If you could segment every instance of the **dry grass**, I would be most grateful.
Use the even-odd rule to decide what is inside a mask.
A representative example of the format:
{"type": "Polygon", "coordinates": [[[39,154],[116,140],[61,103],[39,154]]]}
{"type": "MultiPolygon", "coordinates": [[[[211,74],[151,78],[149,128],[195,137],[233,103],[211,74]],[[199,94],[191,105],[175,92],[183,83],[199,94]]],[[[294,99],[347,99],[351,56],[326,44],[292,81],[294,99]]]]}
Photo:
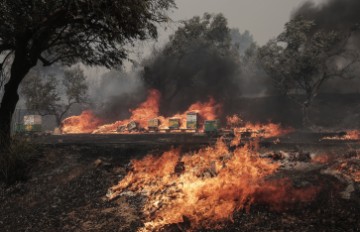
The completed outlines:
{"type": "Polygon", "coordinates": [[[4,182],[7,184],[12,184],[16,182],[26,180],[29,168],[29,162],[35,158],[37,151],[36,147],[32,144],[28,143],[25,139],[21,138],[13,138],[10,145],[6,148],[0,151],[0,182],[4,182]]]}

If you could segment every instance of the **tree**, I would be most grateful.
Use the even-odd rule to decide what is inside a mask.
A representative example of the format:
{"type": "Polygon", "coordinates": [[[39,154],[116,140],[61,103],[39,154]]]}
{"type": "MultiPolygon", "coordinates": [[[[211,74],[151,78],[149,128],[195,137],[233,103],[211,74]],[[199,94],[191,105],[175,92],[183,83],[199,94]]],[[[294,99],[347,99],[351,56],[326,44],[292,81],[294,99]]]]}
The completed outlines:
{"type": "Polygon", "coordinates": [[[242,33],[240,32],[238,28],[234,28],[230,30],[230,33],[233,46],[237,47],[239,52],[240,56],[245,56],[245,54],[247,50],[255,45],[255,42],[253,36],[250,32],[251,31],[246,30],[242,33]]]}
{"type": "Polygon", "coordinates": [[[41,77],[39,73],[32,73],[27,77],[24,80],[21,90],[26,102],[26,107],[30,110],[34,111],[43,116],[48,115],[54,115],[58,126],[60,125],[64,117],[69,111],[74,104],[87,104],[87,93],[88,87],[86,83],[86,78],[82,70],[78,66],[72,69],[65,70],[62,83],[64,88],[64,96],[60,97],[59,91],[60,92],[58,83],[55,77],[41,77]]]}
{"type": "Polygon", "coordinates": [[[227,25],[227,19],[221,14],[212,15],[207,13],[202,17],[196,16],[189,20],[184,22],[170,38],[170,41],[159,51],[154,52],[152,57],[145,62],[144,72],[143,77],[148,87],[155,88],[161,92],[164,100],[161,105],[161,112],[165,114],[170,114],[175,113],[179,110],[185,110],[188,106],[196,101],[202,101],[207,100],[208,96],[212,96],[218,100],[231,100],[234,95],[239,93],[236,75],[239,69],[239,55],[236,49],[232,45],[231,41],[230,30],[227,25]]]}
{"type": "Polygon", "coordinates": [[[328,80],[335,77],[348,78],[352,77],[352,70],[354,66],[359,60],[359,56],[356,51],[348,48],[348,43],[352,33],[338,33],[332,30],[327,30],[316,27],[314,21],[298,17],[285,24],[285,31],[279,35],[276,39],[270,41],[264,46],[259,49],[258,55],[265,70],[275,85],[281,92],[289,96],[302,106],[303,118],[303,126],[309,126],[310,122],[308,113],[309,109],[323,84],[328,80]]]}
{"type": "Polygon", "coordinates": [[[126,44],[132,44],[136,40],[143,40],[157,37],[156,24],[167,21],[166,11],[175,6],[174,0],[134,0],[128,1],[117,0],[0,0],[0,54],[4,57],[1,63],[1,70],[3,74],[9,73],[5,86],[0,108],[0,131],[2,144],[10,143],[10,125],[12,116],[19,98],[17,91],[20,84],[27,73],[40,61],[46,66],[59,62],[69,65],[80,61],[87,65],[97,65],[112,67],[120,64],[127,56],[126,44]]]}

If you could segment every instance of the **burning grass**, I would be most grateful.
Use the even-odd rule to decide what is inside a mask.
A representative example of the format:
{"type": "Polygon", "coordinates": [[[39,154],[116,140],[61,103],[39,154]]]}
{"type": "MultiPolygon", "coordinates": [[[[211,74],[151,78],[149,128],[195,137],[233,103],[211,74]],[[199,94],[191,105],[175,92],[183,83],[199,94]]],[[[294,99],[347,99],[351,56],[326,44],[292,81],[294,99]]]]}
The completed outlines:
{"type": "Polygon", "coordinates": [[[109,189],[108,198],[112,199],[125,194],[140,194],[146,198],[143,209],[146,220],[143,227],[138,231],[159,231],[169,225],[185,223],[189,224],[188,232],[200,229],[220,228],[233,219],[233,214],[240,210],[248,211],[253,203],[261,203],[268,204],[275,210],[281,210],[282,206],[297,202],[307,202],[312,200],[316,197],[319,187],[307,187],[295,189],[290,179],[277,179],[269,180],[268,178],[277,172],[279,164],[259,156],[256,143],[251,143],[231,149],[220,138],[215,145],[204,148],[197,151],[184,154],[178,149],[172,149],[159,156],[149,155],[140,160],[132,160],[132,170],[115,186],[109,189]]]}
{"type": "MultiPolygon", "coordinates": [[[[62,122],[61,130],[63,134],[105,134],[128,133],[140,133],[152,131],[169,131],[178,132],[182,131],[188,132],[192,132],[196,131],[201,132],[205,132],[205,121],[215,120],[212,125],[215,131],[220,131],[223,129],[219,128],[217,119],[221,116],[222,110],[222,105],[218,103],[211,97],[205,102],[197,102],[191,105],[185,112],[179,113],[170,117],[166,117],[159,115],[159,110],[161,98],[160,92],[154,89],[149,91],[147,100],[142,103],[135,109],[130,109],[131,115],[129,119],[122,120],[109,124],[104,124],[103,120],[94,115],[90,110],[84,111],[81,115],[69,117],[62,122]],[[195,125],[189,128],[188,121],[188,115],[192,113],[196,114],[195,125]],[[172,119],[179,123],[175,130],[170,122],[172,119]],[[151,129],[150,122],[154,123],[154,128],[151,129]]],[[[251,137],[263,137],[268,138],[286,134],[292,131],[291,129],[284,129],[278,124],[271,123],[265,124],[244,123],[242,119],[237,115],[227,117],[227,129],[236,135],[246,132],[252,134],[251,137]]]]}
{"type": "Polygon", "coordinates": [[[339,135],[333,136],[327,136],[322,138],[321,140],[360,140],[360,131],[356,130],[350,130],[340,134],[339,135]]]}

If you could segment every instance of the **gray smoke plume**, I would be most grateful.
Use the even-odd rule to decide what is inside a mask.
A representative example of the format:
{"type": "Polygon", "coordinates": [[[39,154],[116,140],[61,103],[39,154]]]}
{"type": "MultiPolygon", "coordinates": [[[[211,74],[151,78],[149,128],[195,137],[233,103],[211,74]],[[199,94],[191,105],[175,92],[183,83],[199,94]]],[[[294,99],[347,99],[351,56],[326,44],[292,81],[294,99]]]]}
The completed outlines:
{"type": "Polygon", "coordinates": [[[298,10],[293,13],[293,18],[299,17],[303,17],[306,19],[314,20],[317,27],[316,29],[320,29],[331,30],[345,34],[353,32],[352,38],[352,42],[354,42],[358,45],[360,45],[359,28],[360,30],[360,16],[359,12],[360,8],[360,0],[329,0],[321,4],[317,5],[311,2],[307,2],[301,6],[298,10]]]}
{"type": "Polygon", "coordinates": [[[111,122],[129,117],[130,115],[129,109],[136,107],[140,103],[145,100],[147,96],[147,92],[137,70],[133,70],[129,72],[122,70],[112,70],[102,75],[100,78],[97,78],[98,82],[90,84],[90,94],[91,100],[94,104],[95,112],[98,116],[107,121],[111,122]]]}

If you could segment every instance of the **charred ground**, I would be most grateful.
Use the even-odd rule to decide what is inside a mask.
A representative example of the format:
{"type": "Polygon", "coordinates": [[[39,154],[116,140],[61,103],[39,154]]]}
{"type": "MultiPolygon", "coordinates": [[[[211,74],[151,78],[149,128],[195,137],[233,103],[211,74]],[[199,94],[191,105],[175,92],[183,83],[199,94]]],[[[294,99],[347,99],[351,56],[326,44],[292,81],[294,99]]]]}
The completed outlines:
{"type": "MultiPolygon", "coordinates": [[[[170,146],[152,145],[138,146],[131,145],[109,146],[89,146],[59,145],[43,146],[39,151],[38,159],[32,166],[28,181],[19,183],[10,187],[0,186],[0,199],[2,203],[0,207],[0,226],[3,231],[72,231],[135,231],[143,225],[144,216],[141,212],[142,205],[144,200],[141,195],[123,195],[111,201],[107,200],[105,196],[109,188],[114,185],[127,174],[130,159],[144,157],[150,150],[152,154],[160,154],[170,146]]],[[[292,201],[288,199],[274,208],[260,200],[251,206],[249,211],[243,210],[234,214],[233,221],[225,224],[223,229],[209,231],[358,231],[360,227],[360,220],[358,216],[360,212],[360,184],[346,177],[346,172],[329,171],[334,170],[343,162],[350,161],[353,168],[359,168],[358,158],[359,152],[351,146],[343,146],[330,149],[324,147],[291,148],[285,149],[281,152],[277,152],[269,148],[262,150],[263,156],[281,162],[281,170],[269,178],[277,179],[285,177],[291,179],[295,188],[305,186],[321,186],[321,190],[313,201],[305,203],[292,201]],[[315,163],[314,154],[329,154],[325,162],[319,159],[315,163]]],[[[185,231],[189,226],[185,217],[183,223],[166,227],[163,231],[185,231]]],[[[193,150],[203,146],[183,146],[183,150],[193,150]]],[[[264,196],[258,196],[259,199],[265,199],[264,196]]]]}

